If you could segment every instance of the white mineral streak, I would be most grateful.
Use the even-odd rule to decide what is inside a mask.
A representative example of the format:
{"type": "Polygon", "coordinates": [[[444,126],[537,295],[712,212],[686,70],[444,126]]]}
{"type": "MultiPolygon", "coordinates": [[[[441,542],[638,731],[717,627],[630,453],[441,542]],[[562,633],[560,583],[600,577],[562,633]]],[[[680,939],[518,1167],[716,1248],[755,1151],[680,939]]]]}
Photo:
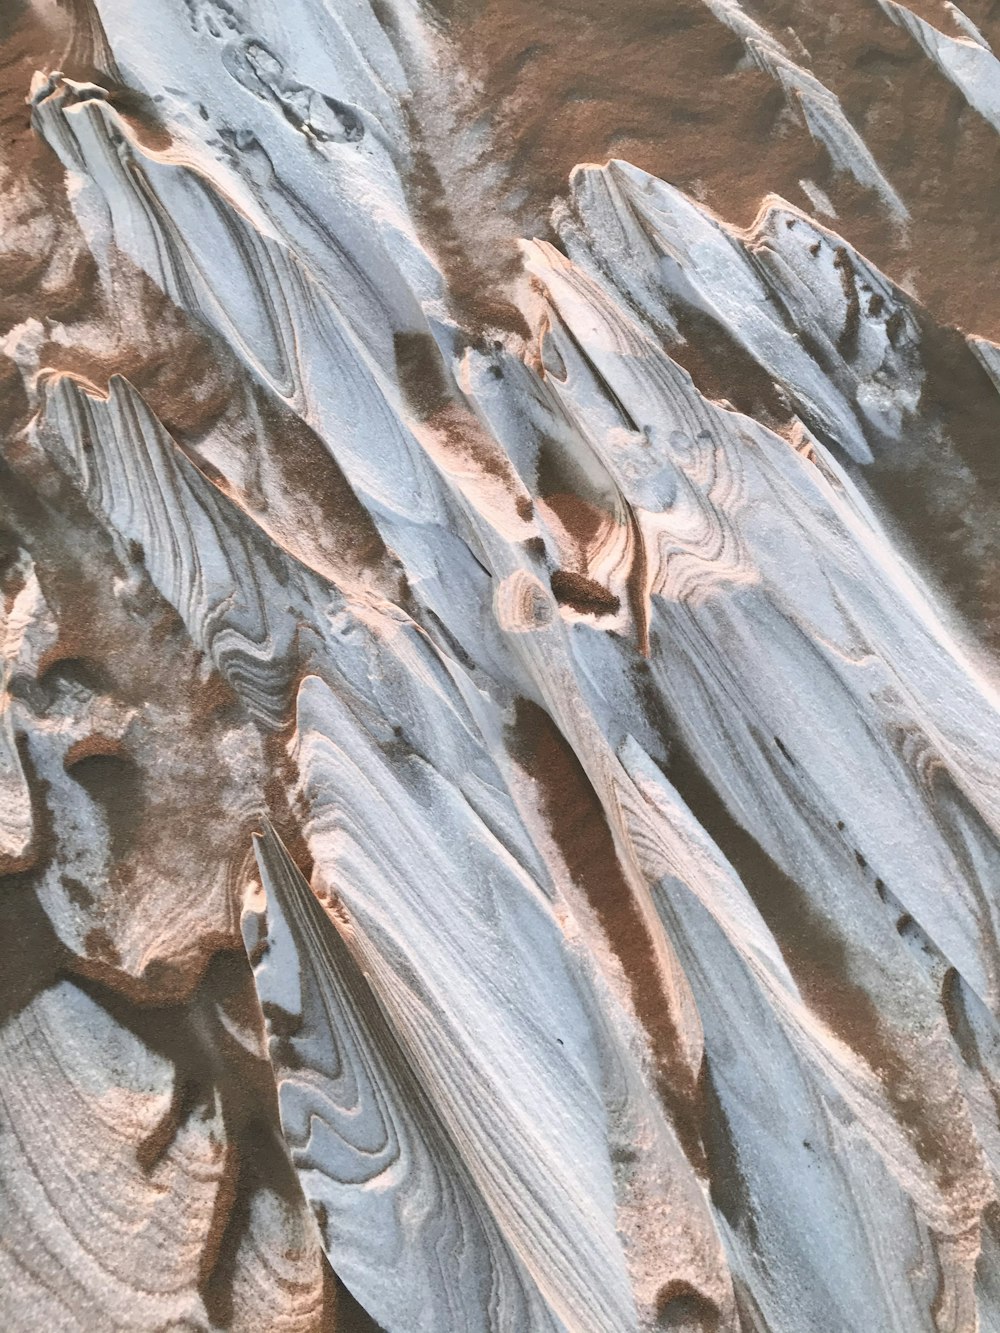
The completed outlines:
{"type": "Polygon", "coordinates": [[[926,55],[958,89],[971,107],[995,128],[1000,131],[1000,63],[979,31],[964,14],[954,6],[948,5],[958,23],[969,35],[962,37],[953,37],[943,33],[931,24],[894,0],[877,0],[883,10],[913,37],[926,55]]]}
{"type": "Polygon", "coordinates": [[[16,719],[21,707],[18,696],[29,690],[37,677],[41,658],[55,640],[55,629],[29,555],[21,551],[15,570],[15,584],[21,584],[8,607],[3,607],[2,676],[0,680],[0,825],[0,861],[8,872],[22,868],[34,838],[31,792],[17,744],[16,719]]]}
{"type": "MultiPolygon", "coordinates": [[[[41,71],[32,83],[33,125],[62,162],[74,217],[109,292],[127,263],[206,337],[239,386],[202,431],[172,428],[128,378],[53,367],[33,326],[9,343],[35,411],[23,448],[50,466],[102,533],[119,603],[172,609],[198,672],[219,674],[233,715],[200,737],[191,721],[171,779],[179,791],[214,764],[219,841],[241,839],[232,863],[206,863],[160,921],[184,816],[171,812],[148,883],[111,893],[108,807],[67,774],[81,754],[118,755],[158,744],[171,725],[167,705],[132,706],[47,665],[60,637],[28,552],[16,554],[0,632],[0,858],[16,875],[40,836],[30,778],[47,784],[56,862],[39,876],[38,901],[57,953],[142,989],[156,965],[196,971],[194,936],[232,941],[237,893],[286,1144],[302,1194],[260,1185],[235,1240],[230,1314],[204,1295],[214,1215],[234,1178],[238,1116],[214,1089],[220,1059],[201,1008],[188,1017],[206,1091],[192,1116],[172,1061],[71,980],[41,990],[0,1028],[0,1173],[16,1225],[0,1250],[9,1326],[28,1329],[41,1290],[47,1328],[261,1328],[259,1309],[298,1293],[273,1328],[321,1328],[308,1205],[336,1276],[386,1333],[620,1333],[661,1328],[720,1333],[963,1333],[1000,1327],[997,1234],[1000,960],[1000,697],[949,613],[897,548],[861,478],[918,428],[928,371],[917,304],[838,235],[772,194],[746,231],[625,161],[579,166],[552,217],[562,247],[527,239],[514,299],[531,335],[467,336],[407,192],[417,150],[409,69],[440,70],[448,54],[416,5],[205,0],[155,5],[97,2],[119,77],[150,100],[169,136],[151,137],[102,85],[41,71]],[[764,375],[792,419],[784,434],[703,395],[676,360],[697,314],[764,375]],[[262,817],[265,764],[297,852],[262,817]],[[250,825],[260,880],[247,885],[250,825]],[[112,941],[94,963],[95,928],[112,941]]],[[[830,157],[904,221],[907,210],[833,95],[735,2],[706,0],[796,106],[830,157]]],[[[977,35],[950,40],[889,0],[881,0],[985,117],[1000,125],[992,56],[977,35]]],[[[260,1056],[256,1032],[221,1003],[214,1018],[248,1062],[260,1056]]],[[[971,350],[1000,385],[1000,348],[970,337],[971,350]]],[[[802,181],[817,209],[837,217],[826,191],[802,181]]]]}
{"type": "Polygon", "coordinates": [[[973,353],[979,361],[1000,393],[1000,345],[989,340],[972,335],[968,339],[968,343],[973,353]]]}
{"type": "MultiPolygon", "coordinates": [[[[905,205],[883,173],[864,140],[845,114],[837,96],[815,76],[794,61],[786,47],[745,12],[737,0],[702,0],[715,16],[741,38],[750,58],[779,84],[789,103],[801,116],[813,138],[822,143],[835,167],[852,175],[859,184],[877,193],[897,223],[905,223],[908,215],[905,205]]],[[[886,6],[893,0],[878,0],[886,6]]]]}
{"type": "Polygon", "coordinates": [[[978,44],[987,50],[991,50],[990,45],[977,25],[959,8],[950,0],[945,0],[945,8],[959,27],[978,44]]]}

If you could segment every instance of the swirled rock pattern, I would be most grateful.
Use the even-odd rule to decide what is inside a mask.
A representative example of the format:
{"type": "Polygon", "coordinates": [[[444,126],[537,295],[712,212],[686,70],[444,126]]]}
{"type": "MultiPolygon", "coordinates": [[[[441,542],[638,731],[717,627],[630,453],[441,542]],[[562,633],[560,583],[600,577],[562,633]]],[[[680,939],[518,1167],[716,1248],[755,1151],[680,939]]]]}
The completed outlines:
{"type": "Polygon", "coordinates": [[[0,1200],[0,1324],[8,1330],[461,1333],[988,1333],[1000,1326],[1000,304],[990,278],[1000,260],[1000,17],[991,3],[794,0],[350,0],[17,0],[0,17],[0,374],[0,1200]]]}

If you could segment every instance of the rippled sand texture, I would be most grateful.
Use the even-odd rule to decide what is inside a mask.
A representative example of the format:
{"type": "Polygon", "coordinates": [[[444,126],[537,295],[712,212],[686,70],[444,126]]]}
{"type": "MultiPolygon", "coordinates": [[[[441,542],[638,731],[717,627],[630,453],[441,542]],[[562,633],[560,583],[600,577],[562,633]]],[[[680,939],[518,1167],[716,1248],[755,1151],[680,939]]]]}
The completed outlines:
{"type": "Polygon", "coordinates": [[[3,444],[0,462],[0,1327],[13,1333],[156,1331],[464,1333],[997,1333],[1000,1328],[1000,691],[1000,58],[1000,3],[872,0],[190,0],[9,0],[0,11],[0,362],[3,444]]]}

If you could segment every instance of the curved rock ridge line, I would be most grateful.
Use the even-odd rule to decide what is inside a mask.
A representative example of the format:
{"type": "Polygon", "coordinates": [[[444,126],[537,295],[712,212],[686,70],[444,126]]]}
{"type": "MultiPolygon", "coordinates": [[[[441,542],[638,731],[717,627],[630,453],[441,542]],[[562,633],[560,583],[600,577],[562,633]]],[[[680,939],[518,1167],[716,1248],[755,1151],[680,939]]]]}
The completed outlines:
{"type": "Polygon", "coordinates": [[[171,1108],[171,1067],[68,980],[42,993],[4,1029],[4,1180],[11,1213],[22,1229],[47,1238],[47,1244],[4,1249],[9,1317],[20,1327],[30,1327],[33,1311],[20,1303],[28,1290],[25,1275],[58,1292],[58,1327],[95,1328],[102,1318],[120,1327],[134,1319],[150,1327],[156,1319],[205,1321],[205,1310],[197,1290],[198,1270],[217,1195],[226,1175],[226,1144],[218,1105],[184,1125],[165,1155],[144,1171],[137,1160],[136,1147],[152,1141],[171,1108]],[[118,1200],[88,1189],[90,1180],[113,1171],[122,1190],[118,1200]],[[140,1285],[133,1270],[135,1232],[151,1232],[140,1285]],[[17,1058],[18,1044],[32,1051],[29,1062],[17,1058]],[[57,1116],[45,1115],[46,1104],[57,1109],[57,1116]]]}
{"type": "MultiPolygon", "coordinates": [[[[941,10],[941,27],[887,0],[871,8],[872,98],[862,107],[836,24],[776,3],[623,3],[619,18],[644,98],[651,50],[665,37],[761,101],[769,168],[749,223],[719,205],[727,158],[704,131],[713,189],[648,171],[616,152],[583,153],[554,200],[532,111],[506,149],[492,92],[557,54],[538,15],[512,61],[492,4],[375,3],[84,0],[72,7],[23,6],[0,29],[18,101],[5,169],[0,487],[0,934],[9,981],[0,1005],[0,1265],[4,1324],[14,1329],[384,1330],[388,1333],[856,1333],[966,1333],[1000,1327],[1000,691],[996,432],[1000,349],[974,311],[959,332],[920,301],[926,271],[903,261],[929,210],[884,144],[896,78],[921,67],[962,135],[997,124],[989,15],[941,10]],[[856,242],[865,207],[891,236],[892,266],[856,242]]],[[[605,22],[582,2],[565,8],[566,60],[584,63],[605,22]]],[[[574,145],[605,93],[582,76],[565,100],[574,145]]],[[[673,128],[712,119],[709,86],[673,128]]]]}
{"type": "Polygon", "coordinates": [[[244,933],[268,1027],[272,1060],[278,1079],[282,1128],[329,1249],[336,1251],[339,1270],[363,1304],[384,1326],[403,1325],[412,1315],[411,1292],[422,1288],[428,1305],[427,1324],[458,1328],[556,1328],[553,1318],[506,1245],[425,1094],[369,986],[333,923],[336,915],[325,915],[273,829],[255,841],[267,906],[262,911],[251,904],[244,918],[244,933]],[[441,1267],[435,1275],[426,1270],[427,1255],[438,1254],[441,1267]]]}

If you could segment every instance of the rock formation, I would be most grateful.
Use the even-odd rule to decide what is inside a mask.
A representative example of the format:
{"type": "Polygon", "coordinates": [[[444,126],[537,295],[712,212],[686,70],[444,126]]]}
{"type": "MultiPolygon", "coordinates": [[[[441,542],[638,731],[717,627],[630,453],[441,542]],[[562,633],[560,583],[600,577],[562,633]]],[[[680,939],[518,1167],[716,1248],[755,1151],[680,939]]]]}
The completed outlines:
{"type": "Polygon", "coordinates": [[[1000,377],[1000,60],[1000,6],[860,0],[551,0],[11,0],[0,18],[3,123],[0,252],[2,703],[0,710],[0,1324],[15,1333],[193,1330],[430,1333],[964,1333],[1000,1331],[1000,377]]]}

